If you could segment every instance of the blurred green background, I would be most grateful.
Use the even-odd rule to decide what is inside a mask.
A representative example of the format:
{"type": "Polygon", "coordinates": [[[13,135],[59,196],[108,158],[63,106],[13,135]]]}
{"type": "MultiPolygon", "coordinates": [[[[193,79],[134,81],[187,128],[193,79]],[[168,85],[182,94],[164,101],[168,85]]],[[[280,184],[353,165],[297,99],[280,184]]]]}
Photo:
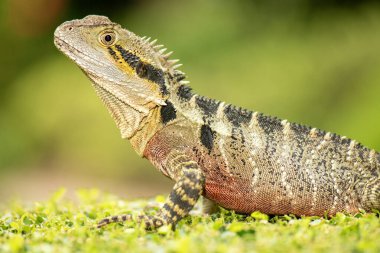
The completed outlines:
{"type": "Polygon", "coordinates": [[[92,14],[107,15],[113,20],[141,36],[146,35],[156,38],[168,48],[175,51],[174,58],[179,58],[196,92],[241,106],[341,134],[355,139],[372,148],[380,150],[380,8],[378,1],[310,0],[263,0],[249,1],[207,0],[184,1],[174,0],[140,1],[8,0],[1,2],[0,79],[0,201],[16,197],[32,201],[46,198],[50,192],[61,186],[67,187],[70,191],[79,187],[95,187],[126,197],[144,197],[169,191],[172,183],[153,168],[150,163],[138,157],[127,142],[121,139],[119,132],[107,111],[95,94],[88,80],[75,64],[56,50],[53,43],[54,28],[64,21],[92,14]]]}

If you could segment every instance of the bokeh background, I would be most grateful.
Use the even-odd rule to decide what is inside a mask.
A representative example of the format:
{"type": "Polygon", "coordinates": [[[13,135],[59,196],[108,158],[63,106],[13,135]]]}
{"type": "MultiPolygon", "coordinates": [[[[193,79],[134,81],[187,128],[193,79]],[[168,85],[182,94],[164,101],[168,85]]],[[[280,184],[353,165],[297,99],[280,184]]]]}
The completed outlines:
{"type": "Polygon", "coordinates": [[[75,65],[55,49],[53,42],[54,28],[64,21],[92,14],[107,15],[114,21],[142,36],[146,35],[156,38],[168,48],[175,51],[174,57],[180,59],[193,87],[196,92],[251,109],[342,134],[355,139],[372,148],[380,150],[380,8],[378,1],[318,0],[241,0],[237,1],[219,0],[102,1],[66,0],[2,0],[0,7],[0,53],[0,203],[15,197],[31,201],[47,198],[51,192],[62,186],[73,192],[76,188],[93,187],[129,198],[152,196],[156,194],[169,192],[172,183],[164,177],[148,162],[138,157],[127,142],[121,139],[119,132],[107,111],[95,94],[89,81],[75,65]]]}

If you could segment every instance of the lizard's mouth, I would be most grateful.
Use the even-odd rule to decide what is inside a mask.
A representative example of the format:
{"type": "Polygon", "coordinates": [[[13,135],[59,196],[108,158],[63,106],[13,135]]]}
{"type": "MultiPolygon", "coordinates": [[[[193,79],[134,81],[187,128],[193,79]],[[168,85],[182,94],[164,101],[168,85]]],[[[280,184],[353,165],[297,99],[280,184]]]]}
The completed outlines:
{"type": "Polygon", "coordinates": [[[83,69],[89,70],[84,66],[91,64],[100,66],[99,61],[96,60],[88,54],[85,53],[64,40],[57,36],[55,36],[54,39],[54,43],[58,49],[75,62],[83,69]]]}
{"type": "Polygon", "coordinates": [[[66,42],[61,38],[59,37],[61,36],[57,35],[57,32],[55,32],[54,37],[54,43],[57,48],[65,54],[67,54],[66,52],[70,50],[70,48],[74,48],[74,47],[70,45],[70,44],[66,42]]]}

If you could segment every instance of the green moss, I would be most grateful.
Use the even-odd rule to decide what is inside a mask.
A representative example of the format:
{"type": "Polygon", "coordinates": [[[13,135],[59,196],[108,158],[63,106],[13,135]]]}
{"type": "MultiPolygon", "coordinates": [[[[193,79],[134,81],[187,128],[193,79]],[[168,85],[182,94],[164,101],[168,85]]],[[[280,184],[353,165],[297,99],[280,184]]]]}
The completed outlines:
{"type": "Polygon", "coordinates": [[[77,191],[77,200],[71,201],[65,198],[65,189],[59,189],[48,201],[35,203],[31,205],[14,202],[0,212],[0,252],[181,252],[360,252],[380,252],[380,245],[378,241],[380,234],[380,226],[379,213],[362,213],[355,216],[350,216],[340,213],[330,219],[315,217],[298,218],[290,216],[278,216],[272,217],[256,212],[249,216],[240,215],[224,210],[210,216],[204,216],[197,210],[191,215],[179,222],[175,231],[165,226],[154,232],[146,232],[143,227],[139,226],[132,222],[125,224],[113,224],[101,229],[95,229],[96,222],[100,219],[111,214],[119,214],[127,212],[138,213],[147,210],[152,213],[156,213],[164,199],[161,195],[152,200],[125,201],[111,195],[102,193],[97,189],[77,191]]]}

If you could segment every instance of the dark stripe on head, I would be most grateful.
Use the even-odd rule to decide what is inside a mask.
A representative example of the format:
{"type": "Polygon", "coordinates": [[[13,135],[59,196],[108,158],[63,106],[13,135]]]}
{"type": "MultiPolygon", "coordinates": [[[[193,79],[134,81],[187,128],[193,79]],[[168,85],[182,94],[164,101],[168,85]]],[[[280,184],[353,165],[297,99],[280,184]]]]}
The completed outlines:
{"type": "Polygon", "coordinates": [[[204,113],[205,114],[209,116],[212,115],[216,114],[218,107],[220,102],[215,100],[197,96],[195,100],[197,105],[201,108],[204,113]]]}
{"type": "Polygon", "coordinates": [[[114,50],[110,47],[106,48],[108,49],[108,51],[113,58],[117,61],[119,60],[119,58],[114,50]]]}
{"type": "Polygon", "coordinates": [[[174,106],[170,101],[167,100],[165,101],[166,105],[162,106],[160,110],[161,118],[162,122],[165,124],[170,121],[176,118],[176,110],[174,106]]]}
{"type": "Polygon", "coordinates": [[[115,46],[119,52],[126,63],[130,65],[133,69],[135,69],[137,65],[140,61],[140,58],[137,56],[124,49],[122,46],[118,45],[115,46]]]}
{"type": "Polygon", "coordinates": [[[140,58],[127,50],[125,50],[122,46],[118,45],[115,46],[119,52],[124,60],[130,67],[134,69],[139,77],[146,79],[158,84],[160,86],[160,90],[162,94],[167,95],[168,91],[165,85],[165,83],[164,72],[160,69],[156,68],[152,65],[148,63],[144,63],[140,58]]]}
{"type": "Polygon", "coordinates": [[[240,126],[240,124],[244,123],[248,124],[250,121],[252,116],[252,112],[236,107],[232,105],[229,105],[225,107],[224,112],[225,115],[230,122],[235,126],[240,126]]]}
{"type": "Polygon", "coordinates": [[[202,125],[200,130],[200,139],[202,144],[211,152],[214,143],[213,143],[215,135],[215,134],[210,127],[211,126],[206,125],[202,125]]]}
{"type": "Polygon", "coordinates": [[[281,130],[283,126],[282,125],[280,120],[274,117],[266,116],[260,113],[257,116],[258,123],[261,128],[265,133],[269,135],[278,130],[281,130]]]}
{"type": "Polygon", "coordinates": [[[178,87],[177,94],[179,97],[180,98],[185,101],[189,101],[191,99],[194,94],[192,92],[190,87],[185,85],[182,85],[178,87]]]}
{"type": "Polygon", "coordinates": [[[136,73],[137,73],[139,77],[150,80],[151,81],[160,85],[161,93],[167,96],[168,92],[168,91],[165,85],[164,72],[160,69],[156,68],[150,64],[143,63],[141,60],[137,65],[136,68],[136,73]]]}

